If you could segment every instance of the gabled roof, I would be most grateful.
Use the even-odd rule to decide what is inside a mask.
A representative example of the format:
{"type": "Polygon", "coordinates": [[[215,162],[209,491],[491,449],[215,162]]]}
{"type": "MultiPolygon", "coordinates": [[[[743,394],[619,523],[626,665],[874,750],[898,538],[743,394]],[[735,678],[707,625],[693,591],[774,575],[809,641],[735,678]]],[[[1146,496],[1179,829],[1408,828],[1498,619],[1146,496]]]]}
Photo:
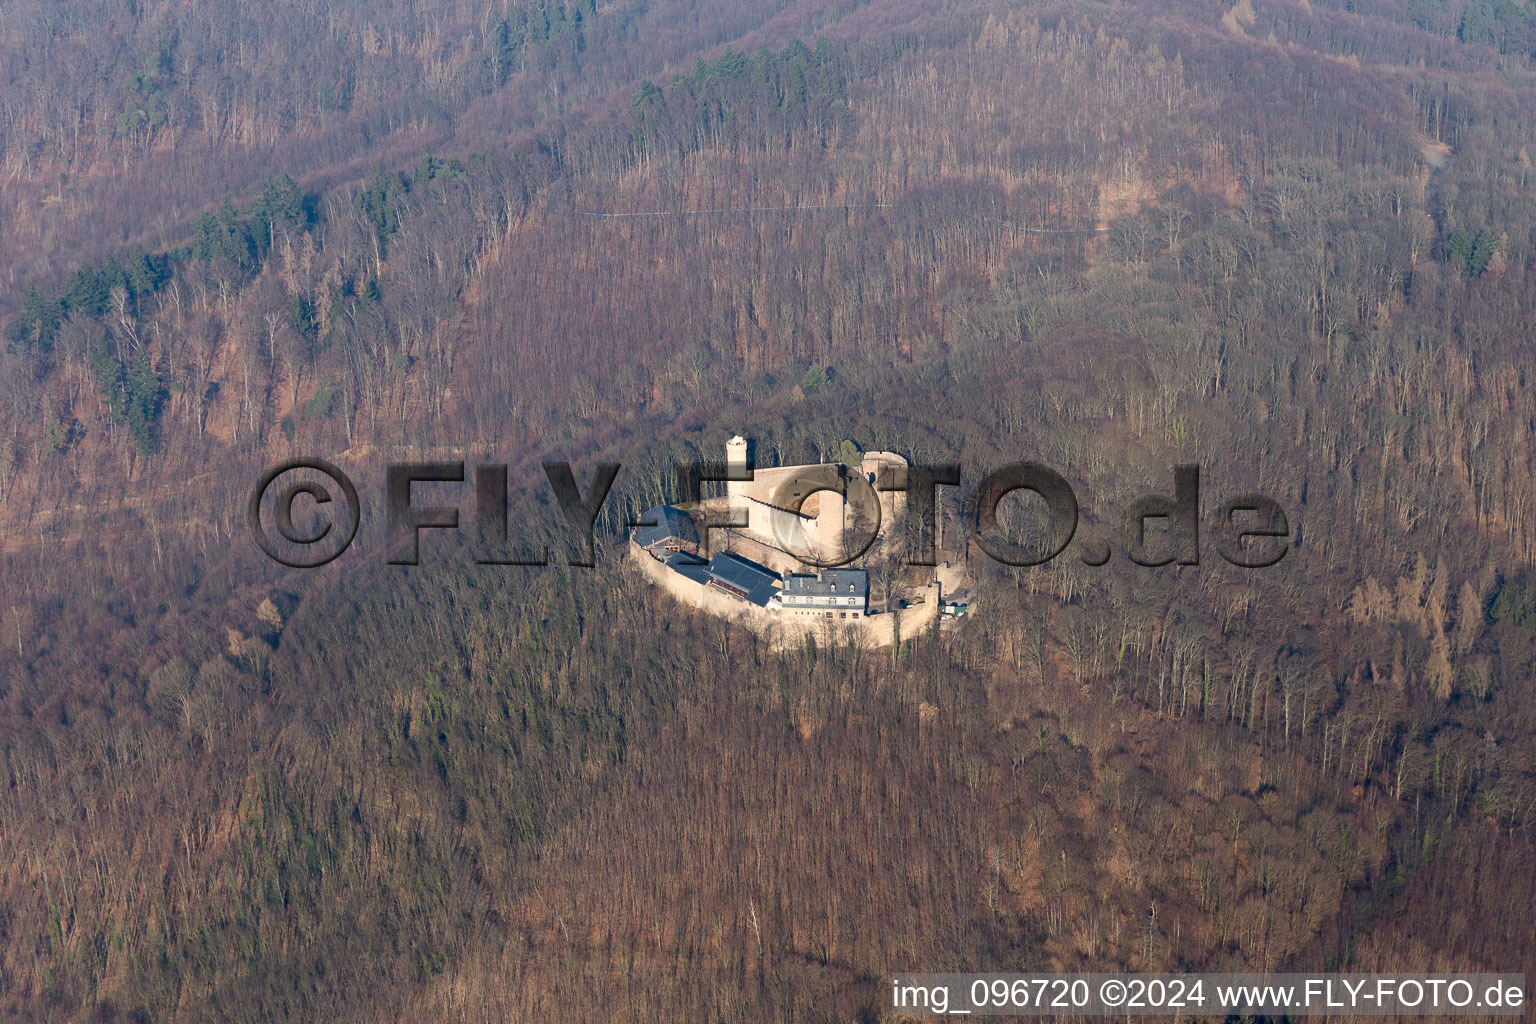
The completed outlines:
{"type": "Polygon", "coordinates": [[[765,606],[776,591],[780,577],[765,566],[731,553],[722,553],[714,556],[708,566],[711,579],[751,604],[765,606]]]}
{"type": "Polygon", "coordinates": [[[868,600],[868,575],[864,570],[850,569],[826,569],[814,575],[791,575],[785,580],[783,592],[787,595],[828,596],[855,596],[868,600]]]}
{"type": "Polygon", "coordinates": [[[648,547],[672,538],[677,538],[696,546],[698,542],[697,529],[691,516],[681,509],[668,505],[649,509],[641,518],[642,525],[636,527],[635,542],[642,547],[648,547]]]}
{"type": "Polygon", "coordinates": [[[666,560],[664,565],[696,583],[707,584],[710,575],[708,563],[696,556],[686,552],[679,552],[674,554],[666,560]]]}

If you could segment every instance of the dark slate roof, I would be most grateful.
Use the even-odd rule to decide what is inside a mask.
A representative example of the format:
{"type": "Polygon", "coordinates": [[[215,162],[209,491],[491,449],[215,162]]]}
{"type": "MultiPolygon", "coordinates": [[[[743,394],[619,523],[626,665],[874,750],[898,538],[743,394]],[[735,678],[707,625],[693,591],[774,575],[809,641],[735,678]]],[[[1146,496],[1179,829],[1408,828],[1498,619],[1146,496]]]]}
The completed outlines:
{"type": "Polygon", "coordinates": [[[722,553],[714,556],[708,566],[709,574],[712,579],[726,586],[751,604],[765,606],[776,591],[775,584],[779,582],[779,576],[767,567],[731,553],[722,553]]]}
{"type": "Polygon", "coordinates": [[[855,596],[868,600],[868,575],[864,570],[850,569],[826,569],[815,575],[792,575],[785,580],[784,595],[845,596],[855,596]]]}
{"type": "Polygon", "coordinates": [[[706,584],[710,576],[708,563],[694,555],[684,552],[677,552],[667,559],[666,566],[697,583],[706,584]]]}
{"type": "Polygon", "coordinates": [[[696,545],[698,540],[697,530],[693,520],[684,510],[669,505],[649,509],[641,518],[642,525],[636,527],[635,540],[641,547],[648,547],[674,537],[696,545]]]}

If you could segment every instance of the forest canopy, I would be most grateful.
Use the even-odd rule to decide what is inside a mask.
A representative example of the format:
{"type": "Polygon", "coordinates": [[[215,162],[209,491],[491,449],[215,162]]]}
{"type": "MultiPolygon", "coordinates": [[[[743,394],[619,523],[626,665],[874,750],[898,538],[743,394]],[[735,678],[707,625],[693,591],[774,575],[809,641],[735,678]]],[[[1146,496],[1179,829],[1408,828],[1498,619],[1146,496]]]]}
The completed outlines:
{"type": "Polygon", "coordinates": [[[1521,971],[1531,958],[1536,800],[1536,429],[1527,339],[1536,293],[1536,9],[1518,0],[1240,0],[1236,3],[615,0],[287,4],[19,2],[0,23],[0,778],[0,1017],[48,1021],[883,1020],[883,982],[895,970],[1521,971]],[[940,494],[945,558],[975,574],[966,621],[876,648],[834,633],[787,646],[673,603],[624,568],[625,523],[678,495],[677,464],[711,459],[734,433],[753,437],[760,466],[837,462],[880,449],[970,474],[940,494]],[[1117,510],[1196,463],[1211,496],[1265,493],[1287,510],[1293,546],[1276,566],[1135,566],[1116,541],[1105,565],[1070,554],[1033,569],[996,564],[973,545],[981,474],[1023,460],[1061,471],[1082,502],[1081,538],[1118,538],[1117,510]],[[510,514],[540,543],[559,525],[540,465],[624,466],[597,522],[596,568],[483,566],[447,556],[389,566],[381,505],[385,464],[446,460],[508,466],[510,514]],[[291,570],[261,555],[246,526],[249,490],[269,467],[294,456],[331,460],[360,482],[364,524],[354,548],[323,569],[291,570]]]}

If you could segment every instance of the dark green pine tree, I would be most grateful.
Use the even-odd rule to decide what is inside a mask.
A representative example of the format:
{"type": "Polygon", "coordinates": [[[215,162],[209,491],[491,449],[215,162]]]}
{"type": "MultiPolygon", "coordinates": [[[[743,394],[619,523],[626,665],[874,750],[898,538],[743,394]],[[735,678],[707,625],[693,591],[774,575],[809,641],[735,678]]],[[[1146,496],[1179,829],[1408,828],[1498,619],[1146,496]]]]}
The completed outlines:
{"type": "Polygon", "coordinates": [[[1462,228],[1457,228],[1446,239],[1446,249],[1448,257],[1458,269],[1467,270],[1472,250],[1472,239],[1466,230],[1462,228]]]}
{"type": "Polygon", "coordinates": [[[241,220],[232,200],[226,196],[217,218],[218,227],[216,255],[227,260],[242,268],[249,267],[254,260],[254,244],[251,238],[247,224],[241,220]]]}
{"type": "Polygon", "coordinates": [[[122,378],[125,416],[130,433],[141,452],[148,453],[153,449],[155,427],[164,397],[163,379],[151,362],[147,349],[141,348],[134,356],[122,378]]]}
{"type": "Polygon", "coordinates": [[[309,341],[313,341],[318,329],[316,310],[313,302],[303,295],[294,297],[289,316],[289,323],[294,332],[309,341]]]}
{"type": "Polygon", "coordinates": [[[252,210],[250,232],[259,248],[267,251],[275,242],[275,229],[278,225],[300,223],[304,218],[304,196],[297,183],[287,174],[275,175],[269,173],[264,178],[260,195],[252,210]]]}
{"type": "Polygon", "coordinates": [[[751,65],[748,57],[743,53],[728,46],[722,55],[716,62],[712,69],[715,76],[725,78],[740,78],[747,73],[751,65]]]}
{"type": "Polygon", "coordinates": [[[193,255],[204,262],[227,260],[241,268],[247,268],[254,261],[255,247],[249,232],[249,226],[240,219],[231,199],[226,197],[217,215],[204,212],[194,223],[193,255]]]}
{"type": "Polygon", "coordinates": [[[1485,0],[1474,0],[1465,9],[1458,31],[1458,36],[1462,42],[1470,44],[1493,45],[1496,41],[1497,16],[1493,5],[1485,0]]]}
{"type": "Polygon", "coordinates": [[[140,251],[135,251],[126,258],[122,265],[122,273],[127,287],[135,297],[156,292],[165,283],[169,276],[169,272],[163,257],[157,258],[140,251]]]}
{"type": "Polygon", "coordinates": [[[517,66],[517,54],[522,44],[522,35],[526,28],[522,23],[523,17],[519,12],[517,16],[519,23],[515,26],[505,18],[500,19],[491,30],[486,41],[486,60],[493,89],[504,86],[517,66]]]}
{"type": "Polygon", "coordinates": [[[375,164],[369,171],[362,188],[357,194],[356,201],[358,209],[374,227],[381,241],[393,234],[399,227],[399,205],[406,191],[406,185],[400,174],[387,169],[381,164],[375,164]]]}
{"type": "Polygon", "coordinates": [[[91,266],[81,266],[74,272],[61,298],[65,308],[77,315],[100,316],[109,308],[112,283],[106,274],[91,266]]]}
{"type": "Polygon", "coordinates": [[[64,317],[64,310],[60,301],[47,299],[33,284],[23,300],[20,312],[6,327],[6,338],[16,345],[29,345],[41,351],[49,351],[52,347],[56,332],[64,317]]]}
{"type": "Polygon", "coordinates": [[[1467,266],[1469,274],[1474,277],[1482,276],[1498,249],[1498,241],[1490,230],[1486,229],[1480,232],[1472,246],[1468,258],[1467,266]]]}
{"type": "Polygon", "coordinates": [[[156,426],[165,397],[164,379],[152,362],[147,349],[141,348],[129,361],[126,367],[113,355],[105,337],[101,337],[94,347],[91,359],[100,391],[114,422],[126,426],[137,448],[146,454],[153,450],[156,426]]]}

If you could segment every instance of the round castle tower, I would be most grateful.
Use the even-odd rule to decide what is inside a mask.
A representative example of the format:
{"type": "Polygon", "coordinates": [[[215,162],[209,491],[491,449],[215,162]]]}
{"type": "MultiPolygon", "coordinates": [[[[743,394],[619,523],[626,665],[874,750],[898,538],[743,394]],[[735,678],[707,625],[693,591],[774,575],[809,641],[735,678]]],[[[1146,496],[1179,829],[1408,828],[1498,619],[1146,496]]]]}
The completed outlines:
{"type": "MultiPolygon", "coordinates": [[[[744,478],[747,472],[749,445],[747,440],[739,435],[735,435],[726,444],[726,457],[729,475],[734,478],[739,477],[744,478]]],[[[731,506],[736,507],[744,504],[749,482],[744,479],[732,479],[727,481],[726,490],[731,506]]]]}

